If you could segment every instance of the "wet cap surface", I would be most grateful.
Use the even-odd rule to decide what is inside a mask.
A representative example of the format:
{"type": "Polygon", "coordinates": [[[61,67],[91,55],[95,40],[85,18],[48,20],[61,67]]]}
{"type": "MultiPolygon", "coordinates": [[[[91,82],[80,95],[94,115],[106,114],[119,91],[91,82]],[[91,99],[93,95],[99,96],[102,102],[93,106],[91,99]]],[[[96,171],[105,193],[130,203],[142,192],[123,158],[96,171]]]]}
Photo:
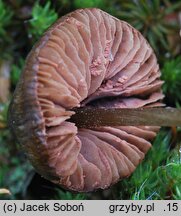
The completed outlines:
{"type": "Polygon", "coordinates": [[[122,108],[154,107],[163,105],[160,101],[163,97],[161,90],[162,81],[160,79],[160,73],[156,58],[149,44],[138,31],[125,22],[121,21],[98,9],[84,9],[75,11],[58,20],[44,35],[31,51],[27,59],[25,67],[15,92],[10,108],[10,124],[15,134],[37,171],[46,178],[68,189],[78,191],[90,191],[100,188],[106,188],[123,178],[128,177],[142,160],[151,146],[151,143],[160,127],[142,126],[131,126],[101,127],[89,129],[79,128],[68,120],[74,113],[71,109],[83,106],[122,108]]]}

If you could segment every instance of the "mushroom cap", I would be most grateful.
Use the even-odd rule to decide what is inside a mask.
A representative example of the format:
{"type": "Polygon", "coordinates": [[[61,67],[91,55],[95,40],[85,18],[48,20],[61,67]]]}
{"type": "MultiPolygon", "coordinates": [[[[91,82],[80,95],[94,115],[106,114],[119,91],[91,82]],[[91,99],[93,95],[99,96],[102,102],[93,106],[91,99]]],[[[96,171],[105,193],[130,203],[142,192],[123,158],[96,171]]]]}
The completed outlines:
{"type": "Polygon", "coordinates": [[[160,127],[141,126],[137,127],[131,126],[101,127],[90,129],[79,128],[68,120],[74,113],[71,108],[85,106],[131,108],[162,106],[160,101],[163,97],[161,90],[160,70],[154,52],[142,35],[135,29],[127,23],[116,18],[99,9],[94,8],[77,10],[61,18],[51,27],[47,31],[32,49],[27,58],[25,66],[16,89],[10,106],[9,115],[10,126],[36,170],[43,176],[51,181],[71,190],[78,191],[90,191],[100,188],[104,189],[115,183],[121,179],[129,176],[143,159],[145,155],[151,147],[151,143],[160,127]]]}

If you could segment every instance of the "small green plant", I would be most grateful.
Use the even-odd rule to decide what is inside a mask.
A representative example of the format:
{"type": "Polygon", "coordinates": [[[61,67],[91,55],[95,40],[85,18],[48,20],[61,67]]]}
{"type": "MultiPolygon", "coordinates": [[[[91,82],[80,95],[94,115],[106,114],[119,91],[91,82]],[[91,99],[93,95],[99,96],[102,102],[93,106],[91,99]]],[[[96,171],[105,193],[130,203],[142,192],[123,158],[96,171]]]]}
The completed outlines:
{"type": "Polygon", "coordinates": [[[176,200],[181,200],[181,185],[179,185],[181,184],[177,185],[174,187],[173,198],[176,200]]]}
{"type": "Polygon", "coordinates": [[[85,8],[98,7],[102,8],[104,6],[105,2],[105,0],[74,0],[74,7],[77,8],[85,8]]]}
{"type": "Polygon", "coordinates": [[[40,5],[40,4],[36,2],[33,7],[32,12],[32,18],[33,19],[29,20],[29,27],[28,32],[29,30],[29,35],[34,37],[35,40],[37,40],[50,25],[54,22],[55,22],[58,17],[57,12],[56,14],[55,10],[50,8],[50,2],[48,1],[44,7],[40,5]]]}
{"type": "Polygon", "coordinates": [[[20,163],[20,162],[17,158],[13,157],[11,161],[12,165],[11,163],[12,168],[11,169],[11,174],[10,172],[8,176],[6,172],[6,180],[5,184],[8,189],[10,190],[12,195],[11,195],[10,199],[14,199],[20,197],[18,198],[22,198],[25,196],[27,188],[32,179],[33,175],[32,174],[32,167],[28,162],[20,163]]]}
{"type": "Polygon", "coordinates": [[[0,188],[6,188],[11,191],[11,195],[2,194],[0,195],[0,199],[14,199],[23,198],[24,195],[26,191],[26,189],[32,177],[32,167],[27,160],[26,162],[23,157],[19,157],[20,153],[19,154],[20,150],[19,150],[16,142],[12,143],[13,141],[9,130],[7,129],[3,129],[5,130],[1,130],[0,143],[0,188]]]}
{"type": "Polygon", "coordinates": [[[86,195],[82,194],[74,194],[70,192],[66,191],[68,192],[63,192],[62,190],[57,188],[56,191],[57,194],[55,195],[55,199],[60,200],[84,200],[86,197],[86,195]]]}
{"type": "Polygon", "coordinates": [[[10,46],[12,42],[12,38],[8,30],[9,26],[11,25],[12,21],[13,12],[11,10],[3,1],[4,0],[0,0],[0,52],[1,58],[10,59],[11,57],[12,56],[8,53],[10,51],[9,45],[10,46]],[[6,51],[8,50],[8,52],[6,51]]]}
{"type": "Polygon", "coordinates": [[[5,3],[1,0],[0,1],[0,40],[2,40],[2,37],[6,37],[7,32],[6,27],[10,25],[11,20],[13,13],[7,5],[5,5],[5,3]]]}
{"type": "Polygon", "coordinates": [[[181,9],[181,2],[172,3],[171,1],[167,0],[142,0],[134,1],[130,0],[126,1],[122,1],[118,0],[116,5],[120,8],[118,9],[115,15],[122,19],[127,21],[143,33],[144,36],[147,37],[151,45],[159,55],[161,50],[172,52],[171,47],[168,40],[168,35],[178,34],[179,30],[179,23],[176,21],[173,22],[169,20],[169,16],[172,16],[172,14],[181,9]]]}
{"type": "Polygon", "coordinates": [[[162,70],[162,78],[165,82],[163,86],[163,91],[166,96],[166,100],[168,104],[174,105],[181,102],[181,96],[180,92],[181,86],[181,58],[180,56],[176,58],[171,60],[167,60],[164,64],[162,70]]]}
{"type": "Polygon", "coordinates": [[[142,185],[137,192],[133,195],[133,199],[159,199],[169,199],[173,197],[174,192],[176,192],[176,196],[179,195],[178,187],[175,187],[179,185],[180,185],[181,179],[181,164],[170,163],[166,165],[158,167],[142,185]]]}

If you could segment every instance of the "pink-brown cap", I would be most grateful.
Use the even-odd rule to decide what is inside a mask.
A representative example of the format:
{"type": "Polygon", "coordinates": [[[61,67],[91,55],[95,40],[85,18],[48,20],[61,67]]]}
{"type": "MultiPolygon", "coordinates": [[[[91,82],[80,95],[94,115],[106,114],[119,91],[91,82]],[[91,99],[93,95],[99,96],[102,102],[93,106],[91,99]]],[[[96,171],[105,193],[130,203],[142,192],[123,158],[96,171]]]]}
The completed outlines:
{"type": "Polygon", "coordinates": [[[161,90],[162,81],[160,79],[160,73],[156,58],[152,49],[142,35],[135,29],[127,23],[116,18],[99,9],[81,9],[73,12],[59,19],[43,36],[33,48],[27,58],[25,67],[18,84],[10,108],[10,124],[19,142],[20,142],[37,171],[46,178],[68,189],[78,191],[90,191],[100,188],[104,189],[115,183],[121,178],[128,177],[142,160],[151,146],[150,142],[155,136],[160,127],[138,126],[99,127],[91,129],[77,128],[75,124],[68,121],[74,113],[71,108],[86,106],[132,108],[162,106],[160,101],[163,97],[161,90]]]}

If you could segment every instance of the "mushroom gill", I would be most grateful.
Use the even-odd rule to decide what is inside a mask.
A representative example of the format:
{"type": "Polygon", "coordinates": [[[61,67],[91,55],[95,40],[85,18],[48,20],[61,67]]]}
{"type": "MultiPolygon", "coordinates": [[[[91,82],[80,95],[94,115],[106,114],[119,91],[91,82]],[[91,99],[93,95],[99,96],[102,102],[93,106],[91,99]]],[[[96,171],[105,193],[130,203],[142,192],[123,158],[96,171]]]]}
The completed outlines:
{"type": "Polygon", "coordinates": [[[78,128],[69,119],[74,113],[71,109],[84,106],[126,108],[132,108],[162,106],[160,101],[163,97],[161,90],[162,83],[158,64],[152,49],[142,35],[135,29],[127,23],[116,18],[99,9],[81,9],[73,12],[59,19],[44,35],[34,47],[27,58],[25,67],[18,84],[10,108],[10,124],[17,138],[24,148],[30,160],[38,172],[46,178],[68,189],[78,191],[90,191],[100,188],[106,188],[123,178],[128,177],[142,160],[151,146],[151,143],[160,127],[138,126],[97,127],[92,129],[78,128]]]}

